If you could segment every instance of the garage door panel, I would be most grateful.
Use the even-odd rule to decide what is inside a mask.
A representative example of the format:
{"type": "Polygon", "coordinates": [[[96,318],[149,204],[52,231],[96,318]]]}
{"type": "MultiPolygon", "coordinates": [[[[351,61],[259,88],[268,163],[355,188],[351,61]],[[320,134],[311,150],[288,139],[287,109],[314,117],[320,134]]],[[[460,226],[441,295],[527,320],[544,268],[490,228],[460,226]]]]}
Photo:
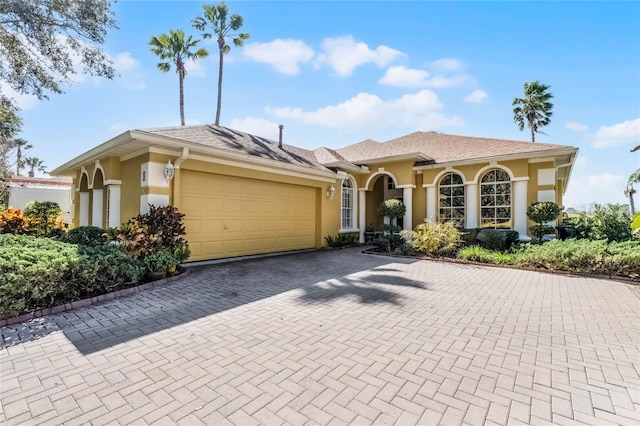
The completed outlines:
{"type": "Polygon", "coordinates": [[[308,187],[193,171],[183,169],[181,183],[181,209],[185,214],[185,226],[187,230],[187,238],[192,248],[191,260],[198,260],[308,248],[314,248],[316,241],[316,188],[308,187]]]}

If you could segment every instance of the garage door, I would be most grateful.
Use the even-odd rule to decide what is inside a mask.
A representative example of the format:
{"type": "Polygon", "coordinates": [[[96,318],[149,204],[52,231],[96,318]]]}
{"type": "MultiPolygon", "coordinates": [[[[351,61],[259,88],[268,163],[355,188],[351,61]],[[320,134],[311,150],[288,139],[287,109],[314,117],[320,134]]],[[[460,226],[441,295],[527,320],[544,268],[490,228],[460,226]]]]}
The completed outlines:
{"type": "Polygon", "coordinates": [[[182,169],[180,183],[180,209],[185,215],[185,227],[192,254],[189,260],[199,260],[311,248],[315,247],[316,237],[316,188],[185,170],[182,169]]]}

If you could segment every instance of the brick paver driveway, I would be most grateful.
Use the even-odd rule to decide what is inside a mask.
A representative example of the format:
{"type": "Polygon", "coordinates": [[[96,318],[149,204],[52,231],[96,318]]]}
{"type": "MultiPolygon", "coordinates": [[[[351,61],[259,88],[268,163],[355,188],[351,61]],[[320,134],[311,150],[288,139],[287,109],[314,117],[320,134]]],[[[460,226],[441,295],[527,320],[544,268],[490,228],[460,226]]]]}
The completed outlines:
{"type": "Polygon", "coordinates": [[[514,270],[380,257],[362,254],[359,249],[316,252],[198,267],[192,275],[175,284],[1,330],[6,346],[0,352],[2,378],[0,423],[7,424],[226,424],[478,424],[637,424],[640,420],[640,302],[624,283],[514,270]]]}

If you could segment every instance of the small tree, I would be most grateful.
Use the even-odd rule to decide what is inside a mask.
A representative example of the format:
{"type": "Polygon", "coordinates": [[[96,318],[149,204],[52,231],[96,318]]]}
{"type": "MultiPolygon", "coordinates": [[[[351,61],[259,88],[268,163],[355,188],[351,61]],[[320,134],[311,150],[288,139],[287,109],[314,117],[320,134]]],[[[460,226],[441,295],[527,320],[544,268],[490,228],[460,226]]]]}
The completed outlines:
{"type": "Polygon", "coordinates": [[[560,208],[556,202],[534,202],[527,208],[527,215],[529,219],[537,223],[538,224],[529,228],[530,232],[539,240],[542,240],[542,237],[547,234],[555,233],[555,228],[544,223],[556,220],[560,213],[560,208]]]}
{"type": "Polygon", "coordinates": [[[32,225],[30,227],[30,231],[39,236],[51,236],[60,230],[64,229],[64,222],[61,216],[61,209],[56,202],[46,201],[32,201],[25,206],[24,215],[33,219],[32,225]]]}
{"type": "Polygon", "coordinates": [[[385,231],[385,235],[377,240],[376,243],[380,249],[391,252],[402,246],[404,243],[404,239],[399,234],[401,230],[401,227],[397,225],[397,219],[403,217],[406,212],[406,207],[400,200],[394,199],[389,199],[380,204],[377,210],[377,215],[384,217],[389,217],[391,223],[383,225],[383,230],[385,231]]]}

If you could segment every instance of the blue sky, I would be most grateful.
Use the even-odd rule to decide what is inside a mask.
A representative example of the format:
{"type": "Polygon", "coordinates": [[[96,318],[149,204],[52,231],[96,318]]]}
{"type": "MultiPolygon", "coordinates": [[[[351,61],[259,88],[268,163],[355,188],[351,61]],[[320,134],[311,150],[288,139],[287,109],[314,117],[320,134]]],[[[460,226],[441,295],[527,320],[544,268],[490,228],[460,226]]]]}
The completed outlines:
{"type": "MultiPolygon", "coordinates": [[[[592,203],[627,203],[623,191],[629,175],[640,166],[640,154],[628,152],[640,142],[640,2],[314,2],[228,1],[230,10],[245,17],[244,31],[252,35],[243,48],[233,47],[225,59],[221,124],[277,140],[278,124],[284,124],[285,143],[311,149],[322,146],[337,148],[368,139],[384,141],[419,130],[474,136],[529,140],[528,129],[521,133],[513,122],[512,99],[522,96],[524,82],[538,80],[551,86],[555,104],[552,122],[536,140],[579,147],[580,151],[564,206],[585,207],[592,203]]],[[[128,129],[179,125],[178,82],[176,72],[161,73],[147,44],[151,36],[179,28],[198,37],[190,22],[201,13],[202,1],[121,1],[114,6],[120,29],[111,32],[104,50],[113,58],[120,75],[113,82],[79,75],[63,95],[52,95],[49,101],[39,102],[28,96],[19,97],[25,124],[22,136],[35,146],[29,154],[43,159],[50,170],[128,129]]],[[[185,81],[185,113],[187,124],[214,123],[217,75],[217,49],[209,39],[200,44],[210,50],[210,57],[188,67],[189,73],[185,81]]]]}

